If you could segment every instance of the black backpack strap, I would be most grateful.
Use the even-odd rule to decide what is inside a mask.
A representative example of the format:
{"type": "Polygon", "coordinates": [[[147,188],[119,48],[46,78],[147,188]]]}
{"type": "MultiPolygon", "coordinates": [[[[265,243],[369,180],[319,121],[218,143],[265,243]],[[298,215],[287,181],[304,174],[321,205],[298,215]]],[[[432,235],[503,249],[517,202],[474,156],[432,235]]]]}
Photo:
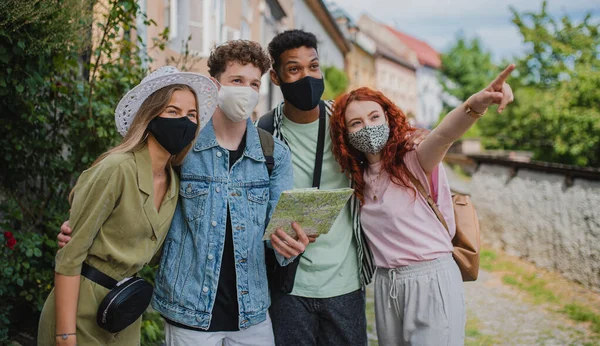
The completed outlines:
{"type": "Polygon", "coordinates": [[[261,128],[257,128],[260,141],[264,158],[265,156],[265,162],[268,172],[270,178],[273,171],[275,163],[274,160],[274,139],[272,134],[261,128]]]}
{"type": "Polygon", "coordinates": [[[319,108],[320,109],[319,122],[318,138],[317,147],[313,177],[313,187],[320,188],[322,168],[322,164],[324,151],[324,144],[326,128],[326,114],[325,105],[324,101],[320,101],[319,108]]]}
{"type": "Polygon", "coordinates": [[[275,109],[273,109],[268,112],[259,118],[257,125],[257,127],[266,131],[271,134],[275,133],[274,132],[274,115],[275,109]]]}

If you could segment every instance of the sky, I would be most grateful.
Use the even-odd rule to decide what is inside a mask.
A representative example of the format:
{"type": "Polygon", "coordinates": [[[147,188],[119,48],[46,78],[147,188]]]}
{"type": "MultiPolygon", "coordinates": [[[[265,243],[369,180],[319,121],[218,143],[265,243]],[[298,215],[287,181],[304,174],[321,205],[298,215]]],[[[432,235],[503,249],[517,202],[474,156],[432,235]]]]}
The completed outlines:
{"type": "MultiPolygon", "coordinates": [[[[516,26],[511,22],[512,16],[509,6],[514,7],[518,12],[531,11],[540,12],[542,0],[330,0],[345,10],[354,20],[358,20],[361,14],[366,14],[399,30],[427,42],[435,49],[441,52],[446,50],[451,46],[460,31],[468,38],[476,36],[480,37],[486,48],[492,52],[493,59],[499,63],[503,58],[509,59],[513,56],[522,54],[526,48],[516,26]]],[[[590,11],[596,19],[600,19],[600,0],[548,0],[548,12],[552,15],[561,17],[566,14],[573,20],[579,21],[590,11]]]]}

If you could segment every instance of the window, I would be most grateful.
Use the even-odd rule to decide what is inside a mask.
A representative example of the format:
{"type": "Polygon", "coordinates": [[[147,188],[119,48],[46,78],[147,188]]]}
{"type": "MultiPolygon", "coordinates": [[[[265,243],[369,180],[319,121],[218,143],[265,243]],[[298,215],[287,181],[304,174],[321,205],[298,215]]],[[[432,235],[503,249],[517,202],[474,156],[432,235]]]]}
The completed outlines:
{"type": "Polygon", "coordinates": [[[252,9],[250,6],[250,0],[242,0],[242,16],[249,24],[252,20],[252,9]]]}
{"type": "Polygon", "coordinates": [[[251,39],[250,38],[250,27],[248,23],[245,19],[242,19],[241,24],[241,38],[247,40],[251,39]]]}
{"type": "Polygon", "coordinates": [[[227,26],[223,26],[222,39],[223,42],[220,43],[222,43],[226,41],[239,39],[240,37],[240,31],[227,26]]]}
{"type": "Polygon", "coordinates": [[[176,38],[178,34],[177,19],[178,11],[178,0],[164,0],[165,9],[164,14],[165,28],[169,28],[169,40],[172,40],[176,38]]]}
{"type": "Polygon", "coordinates": [[[204,34],[205,25],[204,14],[204,6],[205,0],[190,0],[189,5],[190,9],[189,16],[189,28],[191,37],[190,42],[190,48],[196,51],[201,52],[205,51],[204,47],[205,43],[204,34]]]}
{"type": "Polygon", "coordinates": [[[179,17],[184,23],[187,18],[187,25],[188,31],[185,38],[190,34],[189,49],[198,54],[203,57],[208,57],[211,47],[221,43],[225,38],[226,33],[222,24],[224,20],[225,6],[225,1],[215,0],[188,0],[189,4],[183,18],[179,17]]]}

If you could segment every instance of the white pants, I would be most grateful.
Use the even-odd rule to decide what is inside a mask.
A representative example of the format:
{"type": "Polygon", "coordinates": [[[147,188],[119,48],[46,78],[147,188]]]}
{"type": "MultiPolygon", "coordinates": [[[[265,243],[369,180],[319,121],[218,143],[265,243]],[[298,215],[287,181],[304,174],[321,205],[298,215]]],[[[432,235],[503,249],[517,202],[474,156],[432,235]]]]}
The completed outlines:
{"type": "Polygon", "coordinates": [[[435,260],[394,269],[377,268],[375,276],[375,304],[376,326],[379,344],[383,346],[460,346],[464,345],[466,315],[464,301],[464,288],[459,268],[451,255],[445,255],[435,260]]]}
{"type": "Polygon", "coordinates": [[[191,330],[174,326],[165,323],[166,341],[166,346],[261,346],[274,346],[274,338],[270,316],[267,313],[267,320],[244,330],[236,331],[214,332],[208,332],[191,330]]]}

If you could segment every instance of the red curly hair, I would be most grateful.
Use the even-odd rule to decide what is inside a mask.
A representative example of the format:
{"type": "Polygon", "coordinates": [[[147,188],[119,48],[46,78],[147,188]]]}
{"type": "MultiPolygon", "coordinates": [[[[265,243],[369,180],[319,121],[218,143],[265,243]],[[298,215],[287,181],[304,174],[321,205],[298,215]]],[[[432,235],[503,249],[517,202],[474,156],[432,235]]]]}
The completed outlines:
{"type": "Polygon", "coordinates": [[[386,114],[390,130],[389,139],[381,152],[383,167],[390,175],[394,183],[407,187],[411,186],[407,177],[408,170],[403,160],[405,153],[409,150],[405,147],[406,141],[405,136],[414,131],[403,112],[390,100],[380,92],[363,86],[339,97],[334,104],[334,109],[330,119],[330,129],[333,146],[333,152],[336,159],[342,167],[342,172],[346,172],[353,179],[355,192],[360,201],[364,204],[364,193],[365,182],[363,178],[364,170],[369,166],[365,154],[354,148],[348,141],[348,131],[345,118],[347,107],[354,101],[372,101],[378,103],[386,114]]]}

